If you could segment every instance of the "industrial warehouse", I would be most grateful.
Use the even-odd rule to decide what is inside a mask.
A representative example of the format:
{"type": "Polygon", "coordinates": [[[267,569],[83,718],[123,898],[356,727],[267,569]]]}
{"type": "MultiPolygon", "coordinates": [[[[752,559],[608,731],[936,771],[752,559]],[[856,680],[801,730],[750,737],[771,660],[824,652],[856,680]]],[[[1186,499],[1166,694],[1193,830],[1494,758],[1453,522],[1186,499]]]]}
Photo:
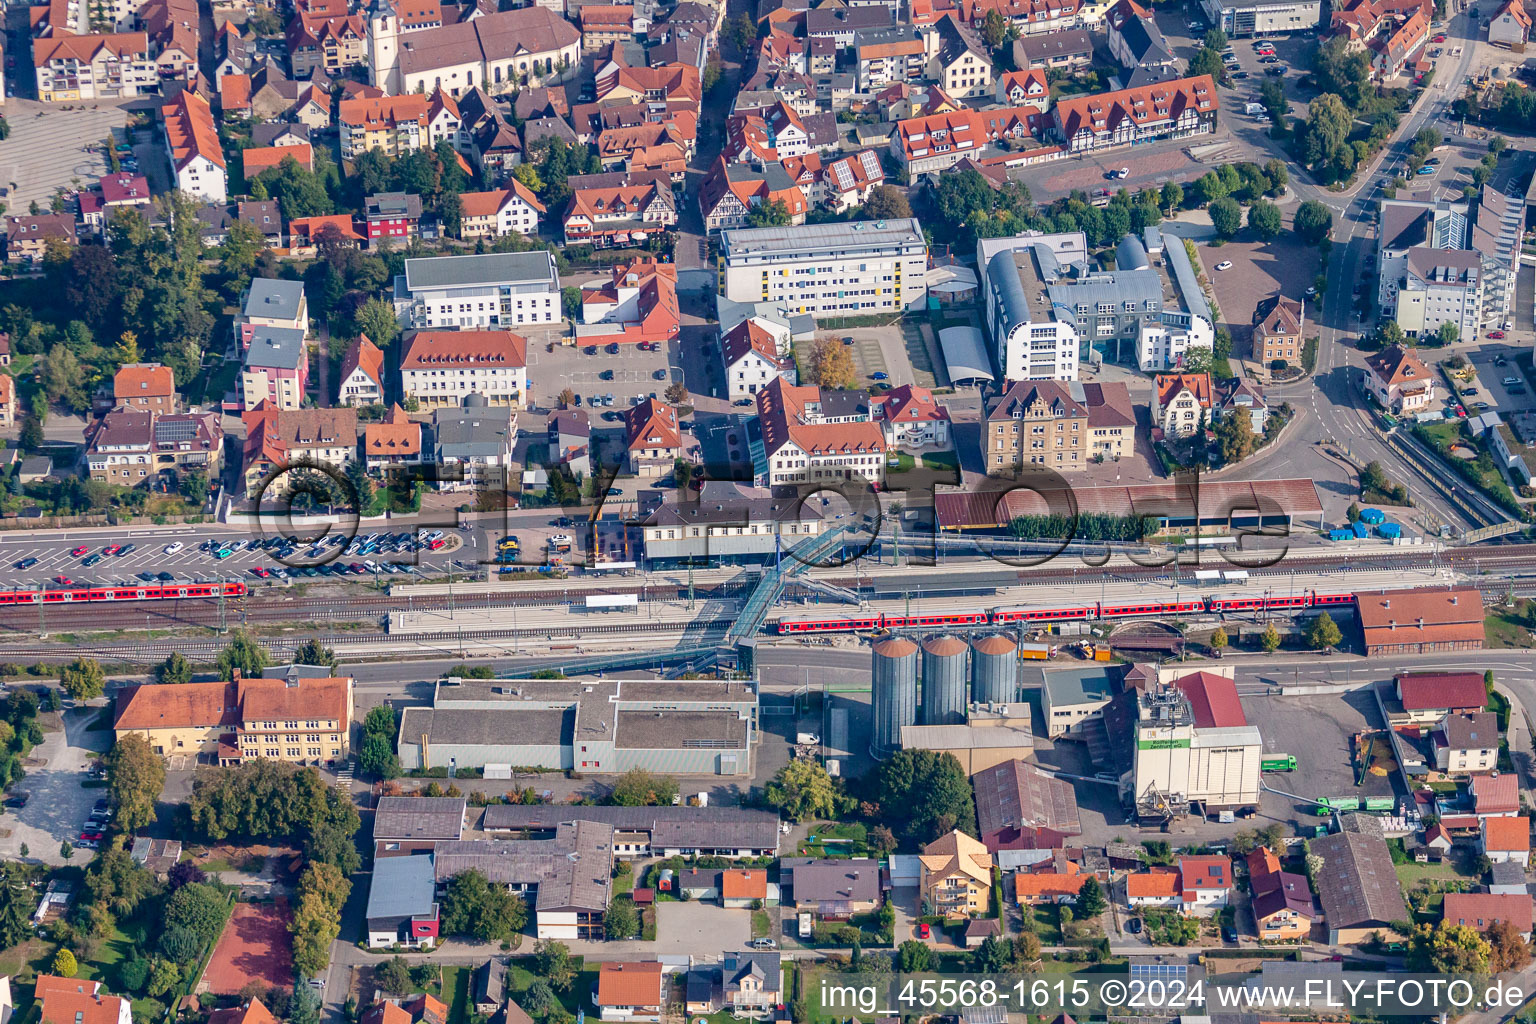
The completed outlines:
{"type": "Polygon", "coordinates": [[[402,767],[408,770],[434,768],[483,769],[486,778],[510,778],[513,767],[598,773],[621,773],[638,768],[654,773],[735,776],[751,773],[752,750],[758,734],[758,697],[752,688],[744,684],[718,681],[590,680],[575,682],[548,680],[502,680],[486,682],[450,678],[437,683],[431,707],[407,708],[402,717],[398,747],[402,767]]]}

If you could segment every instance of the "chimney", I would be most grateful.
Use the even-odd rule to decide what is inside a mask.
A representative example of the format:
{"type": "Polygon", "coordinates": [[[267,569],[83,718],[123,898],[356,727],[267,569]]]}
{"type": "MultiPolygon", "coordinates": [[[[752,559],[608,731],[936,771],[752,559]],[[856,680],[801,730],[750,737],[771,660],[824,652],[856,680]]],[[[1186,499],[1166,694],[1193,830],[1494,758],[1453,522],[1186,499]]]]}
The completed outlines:
{"type": "Polygon", "coordinates": [[[1458,604],[1459,596],[1453,593],[1450,597],[1450,603],[1453,607],[1458,604]]]}

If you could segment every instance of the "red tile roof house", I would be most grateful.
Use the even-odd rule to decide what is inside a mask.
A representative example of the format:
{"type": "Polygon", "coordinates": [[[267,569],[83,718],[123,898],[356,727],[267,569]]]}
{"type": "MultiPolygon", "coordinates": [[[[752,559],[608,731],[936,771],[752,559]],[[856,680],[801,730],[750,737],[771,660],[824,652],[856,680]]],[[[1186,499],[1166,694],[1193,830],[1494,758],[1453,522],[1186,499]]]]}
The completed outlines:
{"type": "Polygon", "coordinates": [[[101,983],[77,978],[69,979],[44,974],[36,977],[35,996],[41,1007],[41,1024],[131,1024],[132,1019],[130,1002],[125,998],[102,994],[101,983]]]}
{"type": "Polygon", "coordinates": [[[1501,895],[1489,893],[1447,893],[1444,898],[1442,924],[1471,927],[1484,933],[1497,921],[1510,921],[1525,940],[1529,940],[1533,922],[1533,904],[1530,895],[1501,895]]]}
{"type": "Polygon", "coordinates": [[[1524,816],[1509,817],[1491,817],[1481,819],[1480,833],[1478,839],[1478,850],[1494,862],[1513,861],[1525,866],[1529,866],[1530,844],[1530,821],[1524,816]]]}
{"type": "Polygon", "coordinates": [[[1398,674],[1395,679],[1397,697],[1410,720],[1419,723],[1435,723],[1451,714],[1469,714],[1485,710],[1487,703],[1486,686],[1482,672],[1415,672],[1398,674]]]}
{"type": "Polygon", "coordinates": [[[603,1021],[632,1021],[659,1022],[665,1001],[665,982],[662,963],[657,962],[611,962],[601,964],[593,1000],[603,1021]]]}
{"type": "Polygon", "coordinates": [[[581,294],[582,322],[575,329],[578,344],[663,344],[678,337],[680,330],[680,314],[676,290],[677,272],[674,264],[663,264],[647,257],[613,267],[611,283],[583,287],[581,294]]]}
{"type": "Polygon", "coordinates": [[[1515,775],[1508,773],[1497,776],[1483,775],[1473,777],[1470,788],[1475,812],[1479,817],[1516,816],[1520,811],[1518,785],[1515,775]]]}
{"type": "Polygon", "coordinates": [[[1231,860],[1223,856],[1185,856],[1179,858],[1179,889],[1183,912],[1187,914],[1205,916],[1228,904],[1233,877],[1231,860]]]}
{"type": "Polygon", "coordinates": [[[913,385],[902,385],[887,392],[871,396],[871,405],[875,421],[880,424],[888,448],[911,450],[929,447],[944,448],[950,445],[950,416],[946,407],[936,401],[929,389],[913,385]]]}
{"type": "Polygon", "coordinates": [[[683,444],[675,409],[657,399],[649,398],[625,412],[625,429],[630,473],[645,477],[662,477],[672,472],[675,460],[681,455],[683,444]]]}

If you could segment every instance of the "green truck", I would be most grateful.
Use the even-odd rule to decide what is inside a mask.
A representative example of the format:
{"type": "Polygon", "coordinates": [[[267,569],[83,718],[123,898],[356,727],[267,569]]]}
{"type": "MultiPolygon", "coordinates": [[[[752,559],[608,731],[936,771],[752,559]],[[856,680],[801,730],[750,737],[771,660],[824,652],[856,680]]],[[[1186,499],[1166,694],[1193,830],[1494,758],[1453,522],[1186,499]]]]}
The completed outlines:
{"type": "Polygon", "coordinates": [[[1294,771],[1298,765],[1295,755],[1285,754],[1273,754],[1261,757],[1261,772],[1287,772],[1294,771]]]}

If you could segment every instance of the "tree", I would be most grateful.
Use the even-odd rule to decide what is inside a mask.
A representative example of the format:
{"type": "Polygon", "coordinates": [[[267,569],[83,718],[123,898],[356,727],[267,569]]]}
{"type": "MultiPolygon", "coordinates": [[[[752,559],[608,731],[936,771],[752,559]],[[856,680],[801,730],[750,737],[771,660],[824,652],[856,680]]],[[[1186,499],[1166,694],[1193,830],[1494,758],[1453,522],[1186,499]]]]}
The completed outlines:
{"type": "Polygon", "coordinates": [[[1439,926],[1419,925],[1410,938],[1407,962],[1410,971],[1449,974],[1474,974],[1487,973],[1493,948],[1472,926],[1439,924],[1439,926]]]}
{"type": "Polygon", "coordinates": [[[680,382],[673,382],[668,385],[663,394],[663,398],[671,404],[676,405],[685,404],[690,397],[687,388],[680,382]]]}
{"type": "Polygon", "coordinates": [[[1332,212],[1323,204],[1315,200],[1308,200],[1298,207],[1293,223],[1294,230],[1304,243],[1311,246],[1317,246],[1329,235],[1333,222],[1332,212]]]}
{"type": "Polygon", "coordinates": [[[1440,344],[1444,346],[1449,346],[1453,344],[1458,340],[1459,334],[1458,327],[1455,322],[1447,320],[1442,322],[1437,332],[1437,337],[1440,344]]]}
{"type": "Polygon", "coordinates": [[[1177,182],[1169,181],[1163,185],[1160,194],[1160,204],[1170,217],[1182,206],[1184,199],[1184,193],[1182,188],[1177,182]]]}
{"type": "Polygon", "coordinates": [[[246,678],[258,678],[263,669],[271,663],[269,652],[255,640],[253,636],[244,629],[236,629],[231,635],[230,640],[218,657],[217,663],[220,679],[227,681],[233,680],[236,669],[246,678]]]}
{"type": "Polygon", "coordinates": [[[1187,74],[1191,76],[1209,75],[1215,80],[1219,82],[1223,80],[1225,75],[1225,67],[1221,58],[1220,52],[1207,46],[1202,46],[1190,60],[1188,67],[1187,74]]]}
{"type": "Polygon", "coordinates": [[[204,871],[195,864],[189,861],[182,861],[172,866],[169,870],[167,876],[167,885],[172,891],[186,884],[207,882],[207,877],[204,871]]]}
{"type": "Polygon", "coordinates": [[[1241,206],[1231,197],[1223,197],[1209,204],[1208,210],[1212,223],[1219,237],[1229,239],[1235,236],[1241,226],[1242,218],[1241,206]]]}
{"type": "Polygon", "coordinates": [[[1096,878],[1090,875],[1079,889],[1075,906],[1076,915],[1081,919],[1089,919],[1097,916],[1107,909],[1107,903],[1101,887],[1096,878]]]}
{"type": "Polygon", "coordinates": [[[1215,427],[1215,433],[1224,464],[1230,465],[1240,462],[1251,454],[1256,446],[1256,439],[1249,414],[1240,407],[1232,410],[1218,421],[1215,427]]]}
{"type": "Polygon", "coordinates": [[[537,975],[548,981],[551,986],[560,991],[568,991],[575,979],[576,972],[570,951],[564,944],[556,940],[541,940],[535,945],[534,960],[537,975]]]}
{"type": "Polygon", "coordinates": [[[66,948],[60,948],[55,956],[52,965],[52,973],[58,976],[66,978],[74,978],[78,971],[78,962],[72,951],[66,948]]]}
{"type": "Polygon", "coordinates": [[[654,775],[638,767],[624,774],[609,793],[607,802],[612,805],[627,806],[669,805],[677,794],[677,782],[669,777],[654,775]]]}
{"type": "Polygon", "coordinates": [[[523,929],[527,920],[526,904],[502,885],[492,885],[482,872],[470,870],[454,877],[449,883],[441,904],[442,925],[446,934],[471,936],[481,941],[508,942],[523,929]]]}
{"type": "Polygon", "coordinates": [[[227,916],[228,902],[222,891],[212,885],[194,883],[179,887],[167,900],[161,917],[166,930],[183,929],[205,944],[214,940],[222,930],[227,916]]]}
{"type": "Polygon", "coordinates": [[[369,298],[353,315],[350,334],[354,336],[364,334],[380,348],[386,348],[393,343],[399,332],[399,323],[393,305],[384,299],[375,296],[369,298]]]}
{"type": "Polygon", "coordinates": [[[632,938],[639,932],[640,926],[639,919],[633,901],[627,898],[615,898],[610,903],[605,914],[605,937],[610,940],[632,938]]]}
{"type": "Polygon", "coordinates": [[[1359,109],[1366,98],[1374,93],[1370,80],[1371,69],[1368,51],[1351,49],[1343,37],[1335,37],[1316,49],[1312,59],[1312,71],[1319,92],[1333,94],[1351,109],[1359,109]]]}
{"type": "Polygon", "coordinates": [[[63,405],[75,412],[83,412],[89,408],[89,397],[86,393],[85,384],[87,377],[75,352],[61,342],[56,344],[48,351],[41,375],[42,390],[50,403],[63,405]]]}
{"type": "Polygon", "coordinates": [[[1266,627],[1264,632],[1261,636],[1261,646],[1266,653],[1274,653],[1279,647],[1281,643],[1281,638],[1276,626],[1272,623],[1266,627]]]}
{"type": "Polygon", "coordinates": [[[989,50],[995,50],[1008,36],[1008,23],[997,10],[993,9],[988,11],[987,15],[984,19],[982,29],[982,37],[989,50]]]}
{"type": "Polygon", "coordinates": [[[1490,947],[1490,969],[1496,973],[1513,972],[1523,970],[1532,960],[1530,944],[1522,938],[1516,925],[1508,919],[1501,919],[1494,922],[1487,930],[1486,937],[1490,947]]]}
{"type": "Polygon", "coordinates": [[[1495,135],[1489,140],[1488,147],[1488,151],[1497,158],[1508,148],[1508,141],[1501,135],[1495,135]]]}
{"type": "Polygon", "coordinates": [[[373,980],[376,986],[391,994],[403,996],[412,990],[409,967],[403,956],[396,955],[375,968],[373,980]]]}
{"type": "Polygon", "coordinates": [[[1346,521],[1352,524],[1356,522],[1360,519],[1361,510],[1358,502],[1352,502],[1346,510],[1346,521]]]}
{"type": "Polygon", "coordinates": [[[748,226],[755,228],[788,226],[791,220],[791,213],[786,203],[780,199],[774,199],[766,203],[759,202],[748,210],[746,219],[748,226]]]}
{"type": "Polygon", "coordinates": [[[1266,77],[1261,87],[1260,100],[1270,117],[1273,124],[1281,125],[1288,110],[1288,103],[1282,81],[1276,78],[1266,77]]]}
{"type": "Polygon", "coordinates": [[[1277,237],[1282,231],[1282,220],[1279,208],[1272,203],[1262,200],[1255,200],[1249,207],[1247,215],[1247,225],[1260,239],[1267,240],[1277,237]]]}
{"type": "Polygon", "coordinates": [[[301,973],[295,977],[293,993],[288,1014],[289,1024],[320,1024],[321,1014],[321,1002],[320,993],[312,986],[304,975],[301,973]]]}
{"type": "Polygon", "coordinates": [[[316,638],[310,638],[298,647],[294,654],[293,660],[295,664],[323,667],[334,670],[339,663],[333,649],[326,647],[316,638]]]}
{"type": "Polygon", "coordinates": [[[912,210],[906,195],[901,189],[889,184],[882,184],[871,189],[866,197],[861,210],[863,217],[875,219],[893,219],[908,218],[912,216],[912,210]]]}
{"type": "Polygon", "coordinates": [[[30,918],[32,910],[38,899],[27,884],[24,870],[13,864],[5,864],[3,868],[3,877],[0,881],[0,947],[10,949],[34,934],[30,918]]]}
{"type": "Polygon", "coordinates": [[[866,779],[871,802],[879,808],[879,816],[901,840],[912,845],[927,843],[956,828],[973,835],[976,830],[973,790],[962,767],[953,754],[924,750],[903,750],[881,763],[866,779]]]}
{"type": "Polygon", "coordinates": [[[1308,642],[1313,649],[1322,650],[1337,646],[1342,641],[1342,633],[1330,615],[1326,611],[1319,614],[1310,626],[1308,634],[1308,642]]]}
{"type": "Polygon", "coordinates": [[[61,685],[71,698],[77,701],[91,700],[102,695],[105,685],[105,676],[100,664],[93,659],[78,657],[61,670],[60,680],[61,685]]]}
{"type": "Polygon", "coordinates": [[[1485,671],[1484,675],[1485,695],[1491,699],[1495,691],[1495,676],[1491,669],[1485,671]]]}
{"type": "Polygon", "coordinates": [[[853,386],[855,379],[855,370],[852,358],[847,349],[835,337],[819,337],[813,344],[810,360],[812,381],[822,387],[833,388],[847,388],[853,386]]]}
{"type": "Polygon", "coordinates": [[[61,842],[59,853],[61,857],[66,861],[72,860],[74,851],[74,847],[67,839],[61,842]]]}
{"type": "Polygon", "coordinates": [[[1225,650],[1229,644],[1229,637],[1224,628],[1218,627],[1211,635],[1209,639],[1209,646],[1214,650],[1218,652],[1225,650]]]}
{"type": "Polygon", "coordinates": [[[725,38],[733,44],[740,55],[745,58],[758,37],[758,27],[748,13],[743,12],[736,17],[727,21],[723,26],[725,38]]]}
{"type": "Polygon", "coordinates": [[[867,837],[867,843],[871,850],[879,856],[887,856],[897,849],[897,840],[889,828],[883,825],[875,825],[868,830],[867,837]]]}
{"type": "Polygon", "coordinates": [[[316,977],[328,967],[331,947],[339,932],[341,911],[351,890],[351,884],[342,869],[334,865],[312,861],[300,878],[295,906],[289,925],[292,936],[292,957],[295,967],[303,974],[316,977]]]}
{"type": "Polygon", "coordinates": [[[918,940],[906,940],[899,946],[897,961],[898,970],[903,973],[919,973],[929,971],[932,966],[932,951],[926,943],[918,940]]]}
{"type": "Polygon", "coordinates": [[[815,819],[832,819],[837,815],[838,791],[836,784],[819,761],[797,759],[782,767],[766,785],[764,795],[769,805],[779,810],[784,817],[797,822],[815,819]]]}
{"type": "Polygon", "coordinates": [[[165,777],[165,761],[153,751],[146,739],[133,733],[126,733],[114,745],[107,758],[108,787],[116,812],[117,826],[127,833],[132,833],[156,820],[156,805],[164,787],[165,777]]]}

